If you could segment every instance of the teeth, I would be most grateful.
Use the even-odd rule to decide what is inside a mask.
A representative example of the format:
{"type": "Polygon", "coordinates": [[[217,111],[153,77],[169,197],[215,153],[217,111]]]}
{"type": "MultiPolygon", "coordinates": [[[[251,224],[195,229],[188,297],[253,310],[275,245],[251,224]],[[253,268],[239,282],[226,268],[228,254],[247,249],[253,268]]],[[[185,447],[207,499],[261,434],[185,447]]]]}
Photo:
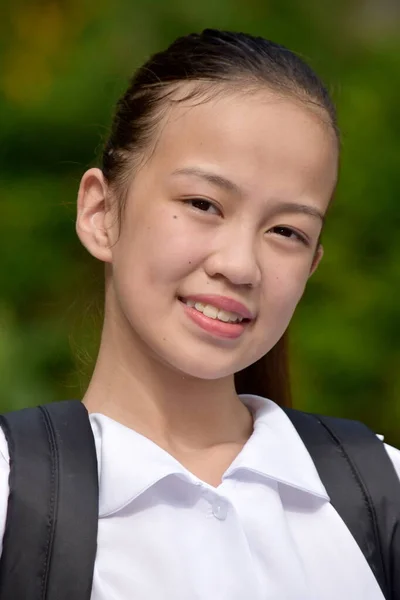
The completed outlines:
{"type": "Polygon", "coordinates": [[[206,305],[200,302],[196,302],[192,300],[185,300],[185,302],[188,306],[193,307],[197,310],[205,315],[210,318],[220,320],[224,322],[230,322],[235,323],[243,321],[243,318],[236,314],[231,312],[220,309],[208,304],[206,305]]]}
{"type": "MultiPolygon", "coordinates": [[[[218,310],[217,308],[212,306],[213,305],[206,305],[202,311],[204,315],[205,315],[210,318],[215,319],[216,319],[218,314],[218,310]]],[[[195,307],[198,311],[197,303],[196,302],[195,307]]]]}
{"type": "Polygon", "coordinates": [[[227,312],[229,311],[219,310],[218,313],[218,319],[224,322],[241,322],[243,319],[239,317],[233,313],[227,312]]]}

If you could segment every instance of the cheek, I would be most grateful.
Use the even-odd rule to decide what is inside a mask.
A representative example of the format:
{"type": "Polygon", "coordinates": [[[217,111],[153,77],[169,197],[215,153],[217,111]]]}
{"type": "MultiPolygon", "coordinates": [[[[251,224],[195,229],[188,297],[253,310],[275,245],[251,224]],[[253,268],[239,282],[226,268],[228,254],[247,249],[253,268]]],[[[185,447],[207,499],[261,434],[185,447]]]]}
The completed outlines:
{"type": "Polygon", "coordinates": [[[310,261],[303,258],[301,260],[283,261],[277,264],[275,268],[269,270],[265,275],[263,279],[263,300],[262,304],[265,308],[264,314],[264,318],[270,320],[272,312],[277,318],[279,323],[284,320],[283,326],[286,327],[297,305],[303,294],[310,272],[310,261]]]}
{"type": "Polygon", "coordinates": [[[149,210],[143,219],[132,220],[131,226],[126,228],[121,237],[116,258],[119,270],[119,276],[125,279],[132,291],[141,286],[141,293],[148,286],[160,288],[166,288],[171,285],[177,284],[201,264],[204,259],[206,245],[202,241],[201,236],[195,235],[183,218],[173,212],[159,211],[156,216],[149,210]]]}
{"type": "Polygon", "coordinates": [[[276,344],[287,329],[296,307],[303,294],[308,276],[307,269],[292,271],[286,264],[286,270],[282,264],[282,268],[270,274],[269,278],[264,278],[262,289],[262,297],[258,322],[251,345],[251,352],[252,362],[254,362],[266,354],[276,344]]]}

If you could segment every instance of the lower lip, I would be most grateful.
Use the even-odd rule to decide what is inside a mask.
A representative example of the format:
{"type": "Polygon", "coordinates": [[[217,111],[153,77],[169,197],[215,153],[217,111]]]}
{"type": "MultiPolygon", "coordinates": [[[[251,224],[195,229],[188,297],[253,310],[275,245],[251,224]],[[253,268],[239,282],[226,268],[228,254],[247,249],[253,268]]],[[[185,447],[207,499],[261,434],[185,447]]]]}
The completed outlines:
{"type": "Polygon", "coordinates": [[[193,307],[188,306],[184,302],[180,301],[187,315],[199,326],[204,330],[219,337],[235,339],[239,337],[243,332],[246,326],[246,323],[228,323],[208,317],[193,307]]]}

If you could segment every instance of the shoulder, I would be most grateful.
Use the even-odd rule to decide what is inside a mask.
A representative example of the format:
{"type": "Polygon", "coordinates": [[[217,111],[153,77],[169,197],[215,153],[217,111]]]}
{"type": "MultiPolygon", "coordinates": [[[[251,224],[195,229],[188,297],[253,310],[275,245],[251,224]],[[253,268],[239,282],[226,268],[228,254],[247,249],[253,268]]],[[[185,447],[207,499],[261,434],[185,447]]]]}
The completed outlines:
{"type": "Polygon", "coordinates": [[[9,454],[8,445],[3,431],[0,426],[0,555],[2,551],[2,543],[6,520],[9,491],[9,485],[8,481],[9,475],[9,454]]]}
{"type": "Polygon", "coordinates": [[[384,444],[384,446],[389,457],[392,463],[399,478],[400,480],[400,450],[386,444],[384,444]]]}
{"type": "MultiPolygon", "coordinates": [[[[255,426],[260,421],[267,425],[270,434],[273,432],[278,434],[279,438],[292,448],[294,440],[301,439],[299,433],[293,423],[287,411],[269,399],[263,397],[250,394],[241,394],[240,399],[253,411],[255,426]]],[[[383,445],[400,481],[400,450],[393,447],[387,444],[383,445]]],[[[345,423],[347,419],[334,419],[334,421],[345,423]]],[[[292,413],[301,414],[301,411],[289,411],[292,413]]],[[[377,435],[378,438],[383,442],[383,436],[377,435]]],[[[291,460],[293,457],[293,453],[291,453],[291,460]]],[[[311,456],[308,457],[312,460],[311,456]]]]}

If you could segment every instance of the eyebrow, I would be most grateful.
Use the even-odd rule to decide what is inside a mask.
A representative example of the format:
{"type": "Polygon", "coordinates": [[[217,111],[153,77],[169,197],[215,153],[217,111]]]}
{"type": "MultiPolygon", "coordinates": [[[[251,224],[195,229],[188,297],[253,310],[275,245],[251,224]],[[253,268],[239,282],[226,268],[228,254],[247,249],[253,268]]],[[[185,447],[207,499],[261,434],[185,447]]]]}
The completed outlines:
{"type": "Polygon", "coordinates": [[[308,215],[317,219],[324,223],[325,219],[325,215],[321,211],[315,207],[307,204],[294,203],[288,202],[283,202],[277,201],[274,207],[274,212],[278,213],[295,214],[303,214],[308,215]]]}
{"type": "Polygon", "coordinates": [[[240,187],[236,184],[230,180],[220,175],[203,169],[198,167],[186,167],[175,170],[171,175],[188,175],[197,177],[207,181],[212,184],[224,189],[227,191],[232,192],[238,195],[242,195],[243,193],[240,187]]]}
{"type": "MultiPolygon", "coordinates": [[[[184,167],[173,171],[172,175],[184,175],[195,176],[230,192],[242,196],[243,194],[243,190],[236,183],[225,177],[198,167],[184,167]]],[[[325,217],[321,211],[315,207],[307,204],[287,202],[276,200],[273,204],[273,212],[277,213],[296,214],[304,214],[317,219],[324,223],[325,217]]]]}

